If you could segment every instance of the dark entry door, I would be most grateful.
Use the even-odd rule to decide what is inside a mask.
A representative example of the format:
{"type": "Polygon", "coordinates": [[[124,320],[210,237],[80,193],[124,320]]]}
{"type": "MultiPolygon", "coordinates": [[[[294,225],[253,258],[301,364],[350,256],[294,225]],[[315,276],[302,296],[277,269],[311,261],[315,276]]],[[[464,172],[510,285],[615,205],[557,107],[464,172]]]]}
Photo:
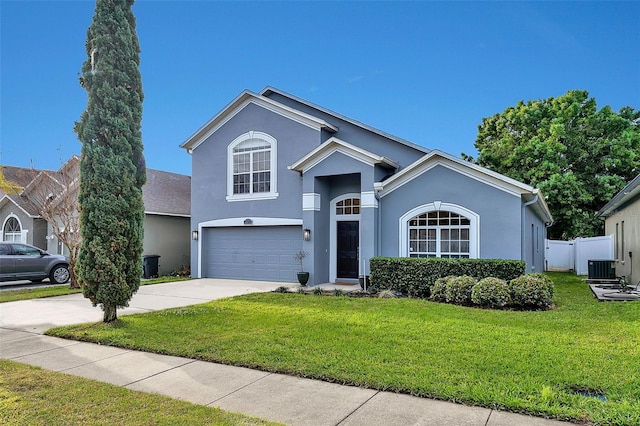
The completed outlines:
{"type": "Polygon", "coordinates": [[[358,258],[359,236],[359,221],[339,221],[337,224],[337,278],[358,278],[358,258]]]}

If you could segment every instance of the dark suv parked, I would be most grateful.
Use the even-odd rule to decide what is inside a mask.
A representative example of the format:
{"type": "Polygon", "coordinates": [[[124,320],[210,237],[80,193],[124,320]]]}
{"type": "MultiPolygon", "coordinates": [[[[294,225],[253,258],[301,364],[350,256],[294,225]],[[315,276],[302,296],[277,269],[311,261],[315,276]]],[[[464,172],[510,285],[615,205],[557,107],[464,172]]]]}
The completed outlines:
{"type": "Polygon", "coordinates": [[[48,277],[53,284],[62,284],[67,282],[70,276],[69,269],[69,258],[59,255],[53,255],[41,249],[27,244],[8,242],[0,242],[0,281],[29,280],[33,282],[39,282],[48,277]]]}

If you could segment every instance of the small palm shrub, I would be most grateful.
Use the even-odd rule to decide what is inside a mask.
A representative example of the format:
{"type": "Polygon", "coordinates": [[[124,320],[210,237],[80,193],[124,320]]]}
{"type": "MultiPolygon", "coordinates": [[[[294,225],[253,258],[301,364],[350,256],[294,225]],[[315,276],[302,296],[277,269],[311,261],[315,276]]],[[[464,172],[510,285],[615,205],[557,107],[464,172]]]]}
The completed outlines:
{"type": "Polygon", "coordinates": [[[287,293],[289,292],[289,288],[285,286],[280,286],[274,290],[274,292],[279,293],[287,293]]]}
{"type": "Polygon", "coordinates": [[[551,306],[554,293],[554,286],[552,281],[544,275],[540,274],[526,274],[510,281],[510,291],[513,304],[521,308],[528,309],[547,309],[551,306]]]}
{"type": "Polygon", "coordinates": [[[448,281],[454,278],[453,276],[446,276],[448,277],[438,278],[434,284],[431,288],[431,292],[430,299],[436,302],[446,302],[446,290],[448,281]]]}
{"type": "Polygon", "coordinates": [[[379,297],[377,298],[395,298],[397,297],[395,293],[392,290],[387,289],[380,291],[377,296],[379,297]]]}
{"type": "Polygon", "coordinates": [[[306,294],[305,288],[303,287],[298,287],[297,289],[297,293],[300,294],[306,294]]]}
{"type": "Polygon", "coordinates": [[[460,276],[449,279],[446,285],[445,296],[447,302],[460,305],[471,305],[471,295],[473,287],[477,284],[477,279],[467,275],[460,276]]]}
{"type": "Polygon", "coordinates": [[[314,287],[313,292],[314,295],[323,295],[324,293],[322,288],[318,286],[316,287],[314,287]]]}
{"type": "Polygon", "coordinates": [[[481,280],[473,287],[471,295],[471,300],[474,304],[489,308],[502,308],[511,303],[511,298],[509,288],[509,286],[505,280],[493,277],[488,277],[481,280]]]}
{"type": "Polygon", "coordinates": [[[344,290],[342,289],[335,289],[334,294],[336,296],[345,296],[346,294],[344,290]]]}

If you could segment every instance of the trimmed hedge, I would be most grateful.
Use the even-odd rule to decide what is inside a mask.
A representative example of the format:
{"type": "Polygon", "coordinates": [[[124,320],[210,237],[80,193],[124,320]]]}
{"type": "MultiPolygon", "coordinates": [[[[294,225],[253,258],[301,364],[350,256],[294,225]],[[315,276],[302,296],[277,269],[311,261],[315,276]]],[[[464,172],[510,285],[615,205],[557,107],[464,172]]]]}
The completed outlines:
{"type": "Polygon", "coordinates": [[[467,275],[479,280],[488,277],[495,277],[508,281],[524,274],[525,262],[513,260],[489,259],[453,259],[431,258],[389,258],[377,257],[370,260],[371,279],[369,289],[375,292],[379,292],[383,290],[391,290],[411,297],[428,298],[431,292],[431,288],[439,278],[450,276],[460,276],[467,275]]]}

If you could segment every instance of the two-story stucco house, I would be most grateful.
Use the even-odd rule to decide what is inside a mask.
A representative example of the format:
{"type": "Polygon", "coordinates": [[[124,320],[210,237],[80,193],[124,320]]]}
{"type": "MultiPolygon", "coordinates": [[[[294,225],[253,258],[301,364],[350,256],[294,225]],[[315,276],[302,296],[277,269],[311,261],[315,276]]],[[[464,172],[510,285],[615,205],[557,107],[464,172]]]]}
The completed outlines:
{"type": "Polygon", "coordinates": [[[546,227],[553,221],[544,198],[537,189],[437,150],[430,150],[268,86],[260,94],[244,91],[181,145],[192,155],[191,223],[193,232],[191,269],[193,276],[295,282],[298,265],[293,255],[300,250],[309,253],[302,265],[311,274],[310,283],[353,282],[369,272],[369,259],[375,256],[402,257],[486,258],[521,259],[527,262],[527,271],[543,271],[546,227]]]}

